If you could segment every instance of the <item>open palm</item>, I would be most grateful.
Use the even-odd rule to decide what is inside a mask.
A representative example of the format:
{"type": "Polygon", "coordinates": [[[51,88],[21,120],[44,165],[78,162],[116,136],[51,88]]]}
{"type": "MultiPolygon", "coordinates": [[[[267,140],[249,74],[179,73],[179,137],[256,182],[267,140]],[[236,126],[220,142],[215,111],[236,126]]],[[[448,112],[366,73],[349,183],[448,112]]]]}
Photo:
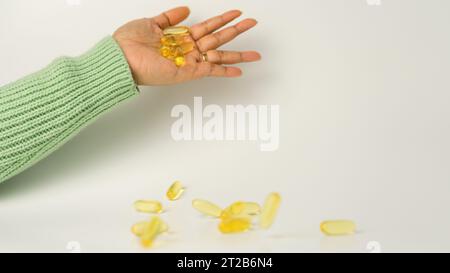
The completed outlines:
{"type": "Polygon", "coordinates": [[[171,61],[161,56],[159,52],[160,40],[163,35],[163,31],[166,27],[177,25],[187,18],[190,12],[187,7],[179,7],[163,13],[159,16],[131,21],[120,28],[114,33],[114,37],[124,52],[136,82],[140,85],[166,85],[184,82],[209,76],[222,77],[236,77],[241,75],[242,71],[236,67],[227,65],[260,60],[260,54],[254,51],[222,51],[217,49],[234,39],[240,34],[255,26],[257,22],[253,19],[246,19],[232,26],[218,30],[240,16],[242,12],[235,10],[229,11],[219,16],[214,17],[191,27],[191,38],[195,45],[195,49],[186,55],[186,64],[179,68],[171,61]],[[202,54],[206,54],[208,61],[204,61],[202,54]]]}

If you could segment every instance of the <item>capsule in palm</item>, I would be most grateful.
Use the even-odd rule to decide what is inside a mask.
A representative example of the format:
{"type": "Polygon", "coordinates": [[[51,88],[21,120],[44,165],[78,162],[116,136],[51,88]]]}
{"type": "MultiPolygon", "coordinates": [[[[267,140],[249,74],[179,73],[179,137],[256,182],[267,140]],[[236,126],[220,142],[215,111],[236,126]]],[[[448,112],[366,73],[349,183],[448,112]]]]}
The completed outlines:
{"type": "Polygon", "coordinates": [[[174,62],[174,64],[178,67],[184,66],[186,62],[185,55],[190,52],[194,49],[195,45],[191,37],[189,28],[182,26],[173,26],[163,30],[163,35],[160,41],[161,42],[160,53],[162,56],[174,62]]]}
{"type": "Polygon", "coordinates": [[[170,26],[172,27],[165,28],[163,31],[163,35],[180,35],[189,34],[190,32],[190,31],[189,27],[183,26],[170,26]]]}

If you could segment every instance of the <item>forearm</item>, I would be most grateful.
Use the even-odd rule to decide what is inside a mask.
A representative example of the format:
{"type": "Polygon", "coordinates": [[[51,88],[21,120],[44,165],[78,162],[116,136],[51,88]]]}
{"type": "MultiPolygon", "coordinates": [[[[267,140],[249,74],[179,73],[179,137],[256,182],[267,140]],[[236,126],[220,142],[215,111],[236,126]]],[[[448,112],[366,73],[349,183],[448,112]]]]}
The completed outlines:
{"type": "Polygon", "coordinates": [[[134,96],[138,93],[127,62],[119,46],[111,37],[107,37],[85,54],[77,58],[63,57],[58,59],[42,70],[11,84],[0,88],[0,183],[5,180],[26,169],[58,148],[103,113],[122,101],[134,96]]]}

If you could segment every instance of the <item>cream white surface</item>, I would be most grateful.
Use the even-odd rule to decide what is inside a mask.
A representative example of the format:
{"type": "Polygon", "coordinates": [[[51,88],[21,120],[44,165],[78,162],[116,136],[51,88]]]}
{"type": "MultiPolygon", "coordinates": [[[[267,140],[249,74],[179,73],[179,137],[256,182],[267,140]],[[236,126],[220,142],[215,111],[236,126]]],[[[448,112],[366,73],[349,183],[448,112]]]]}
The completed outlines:
{"type": "Polygon", "coordinates": [[[263,55],[262,63],[243,65],[245,76],[237,80],[209,79],[178,86],[143,88],[141,96],[118,107],[42,162],[0,186],[0,252],[67,252],[68,242],[78,242],[82,252],[143,252],[129,230],[133,223],[147,217],[132,210],[134,200],[145,198],[163,199],[165,191],[173,180],[180,179],[188,188],[182,200],[171,203],[164,201],[169,209],[163,216],[174,232],[159,239],[159,246],[149,252],[275,252],[348,251],[369,252],[367,246],[380,246],[382,251],[450,251],[450,197],[450,81],[449,1],[381,0],[381,6],[369,5],[366,0],[253,1],[221,0],[170,1],[154,0],[115,1],[97,0],[47,0],[43,1],[8,0],[0,2],[0,84],[5,84],[40,68],[59,55],[77,55],[130,19],[152,16],[177,4],[188,4],[192,10],[191,23],[232,8],[242,9],[245,16],[258,18],[259,24],[257,28],[231,44],[227,48],[260,50],[263,55]],[[260,152],[258,142],[174,142],[170,135],[172,106],[179,104],[193,104],[193,96],[202,96],[205,104],[280,104],[280,149],[275,152],[260,152]],[[218,233],[215,222],[199,216],[190,206],[192,198],[205,198],[223,205],[239,199],[262,201],[270,191],[279,191],[284,199],[278,219],[270,231],[227,236],[218,233]],[[320,220],[349,217],[357,222],[360,231],[356,236],[328,238],[319,233],[320,220]]]}

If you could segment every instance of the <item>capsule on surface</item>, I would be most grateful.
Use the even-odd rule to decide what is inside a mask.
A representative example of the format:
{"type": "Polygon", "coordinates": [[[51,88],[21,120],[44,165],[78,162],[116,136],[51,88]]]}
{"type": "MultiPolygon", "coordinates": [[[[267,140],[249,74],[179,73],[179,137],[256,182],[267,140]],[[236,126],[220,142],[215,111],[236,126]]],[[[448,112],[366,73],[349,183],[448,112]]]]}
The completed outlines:
{"type": "Polygon", "coordinates": [[[184,191],[184,188],[180,181],[175,181],[169,188],[166,194],[167,198],[171,201],[174,201],[179,199],[184,191]]]}
{"type": "Polygon", "coordinates": [[[261,212],[261,208],[259,204],[254,202],[242,202],[240,203],[244,203],[240,205],[243,206],[241,213],[252,216],[253,215],[257,215],[261,212]]]}
{"type": "Polygon", "coordinates": [[[222,211],[221,216],[222,219],[231,218],[229,217],[240,218],[247,218],[259,214],[261,209],[258,203],[250,202],[237,201],[239,202],[235,202],[222,211]]]}
{"type": "Polygon", "coordinates": [[[154,200],[139,200],[134,203],[134,205],[135,209],[140,212],[149,213],[161,213],[163,210],[162,204],[158,201],[154,200]]]}
{"type": "Polygon", "coordinates": [[[260,226],[265,229],[269,228],[273,223],[275,219],[277,212],[281,202],[281,196],[277,193],[270,193],[266,199],[261,212],[260,217],[260,226]]]}
{"type": "Polygon", "coordinates": [[[141,244],[145,247],[150,247],[154,244],[153,243],[156,238],[160,233],[161,225],[162,225],[162,221],[159,217],[155,216],[154,215],[148,224],[149,225],[144,225],[144,227],[142,231],[142,235],[140,236],[141,240],[141,244]]]}
{"type": "Polygon", "coordinates": [[[222,212],[222,209],[218,206],[208,201],[200,199],[194,199],[192,202],[192,206],[197,210],[203,214],[217,218],[221,216],[222,212]]]}
{"type": "MultiPolygon", "coordinates": [[[[141,221],[143,222],[139,222],[133,225],[131,229],[132,233],[139,237],[140,237],[143,235],[145,230],[149,224],[149,222],[145,221],[141,221]]],[[[169,227],[168,226],[165,222],[161,220],[159,229],[158,234],[160,234],[168,231],[169,227]]]]}
{"type": "Polygon", "coordinates": [[[355,233],[356,229],[356,225],[353,221],[349,220],[334,220],[330,221],[323,221],[320,226],[321,231],[325,234],[328,235],[334,236],[339,235],[350,235],[355,233]]]}
{"type": "Polygon", "coordinates": [[[133,234],[139,237],[142,236],[143,233],[145,228],[148,223],[148,222],[143,221],[135,224],[131,227],[131,230],[133,234]]]}
{"type": "Polygon", "coordinates": [[[249,230],[251,226],[251,222],[250,219],[244,218],[230,218],[228,219],[224,219],[220,222],[218,227],[220,231],[221,232],[226,234],[233,233],[239,233],[244,232],[249,230]]]}

